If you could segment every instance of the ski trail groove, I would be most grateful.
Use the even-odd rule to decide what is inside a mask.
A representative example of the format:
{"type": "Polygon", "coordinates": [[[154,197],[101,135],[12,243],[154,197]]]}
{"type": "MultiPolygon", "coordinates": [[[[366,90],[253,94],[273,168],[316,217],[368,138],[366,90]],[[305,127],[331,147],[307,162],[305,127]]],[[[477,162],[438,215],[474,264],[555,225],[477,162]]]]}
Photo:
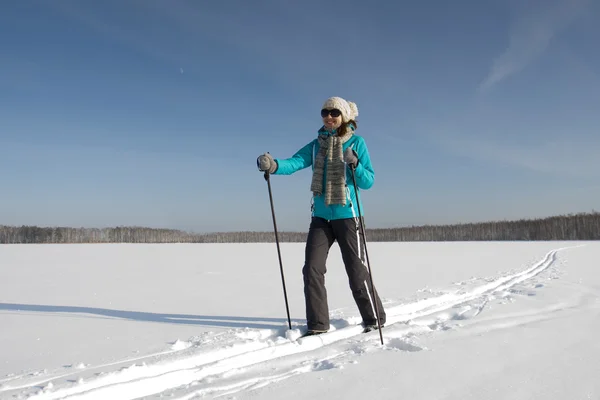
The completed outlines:
{"type": "Polygon", "coordinates": [[[388,314],[387,323],[390,324],[409,321],[413,319],[433,314],[448,309],[457,305],[477,299],[483,296],[503,291],[525,280],[532,278],[547,269],[555,261],[557,252],[572,247],[567,247],[553,250],[547,253],[544,258],[526,270],[514,274],[499,278],[487,284],[476,287],[470,291],[463,294],[445,294],[440,296],[418,301],[414,303],[400,305],[390,308],[388,314]]]}
{"type": "MultiPolygon", "coordinates": [[[[0,380],[0,393],[5,391],[21,389],[34,386],[40,386],[56,380],[65,378],[79,374],[82,370],[74,371],[54,376],[50,378],[45,377],[16,386],[7,384],[10,382],[28,377],[31,374],[22,374],[15,377],[5,378],[4,380],[0,380]]],[[[102,369],[108,367],[120,365],[125,365],[142,360],[148,360],[152,358],[174,354],[182,351],[180,350],[166,350],[145,355],[101,364],[91,367],[85,367],[85,372],[102,369]]]]}
{"type": "MultiPolygon", "coordinates": [[[[34,394],[29,398],[41,400],[70,399],[133,399],[153,395],[195,383],[204,383],[210,385],[195,391],[196,395],[229,390],[229,393],[258,384],[262,380],[252,378],[229,387],[216,384],[211,387],[209,378],[234,370],[243,368],[296,354],[310,352],[326,345],[362,334],[362,327],[358,325],[349,325],[318,336],[290,340],[276,334],[269,337],[243,343],[232,343],[224,348],[220,348],[210,351],[201,351],[186,357],[147,365],[135,365],[105,374],[70,386],[48,387],[34,394]]],[[[485,300],[488,296],[507,289],[539,274],[551,266],[556,259],[557,252],[579,246],[554,249],[547,253],[542,259],[526,270],[501,277],[482,285],[475,287],[464,293],[450,293],[397,306],[387,309],[387,326],[444,311],[460,304],[479,299],[485,300]]],[[[310,366],[303,366],[283,375],[290,376],[297,373],[310,372],[310,366]]],[[[286,377],[273,375],[272,379],[283,379],[286,377]]]]}

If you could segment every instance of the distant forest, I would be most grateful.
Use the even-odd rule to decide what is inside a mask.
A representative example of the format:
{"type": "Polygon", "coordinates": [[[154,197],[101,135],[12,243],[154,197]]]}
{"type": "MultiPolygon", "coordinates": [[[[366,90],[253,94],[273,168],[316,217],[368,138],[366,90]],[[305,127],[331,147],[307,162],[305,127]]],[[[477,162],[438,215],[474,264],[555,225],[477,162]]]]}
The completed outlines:
{"type": "MultiPolygon", "coordinates": [[[[367,223],[366,230],[367,240],[371,242],[432,241],[537,241],[560,240],[600,240],[600,212],[593,211],[589,213],[571,214],[538,219],[526,219],[511,221],[500,221],[436,226],[432,225],[379,229],[369,229],[367,223]]],[[[230,232],[199,234],[177,230],[140,227],[83,228],[22,226],[18,227],[0,225],[0,244],[87,243],[246,243],[275,242],[274,232],[230,232]]],[[[279,232],[279,242],[302,242],[306,240],[307,232],[279,232]]]]}

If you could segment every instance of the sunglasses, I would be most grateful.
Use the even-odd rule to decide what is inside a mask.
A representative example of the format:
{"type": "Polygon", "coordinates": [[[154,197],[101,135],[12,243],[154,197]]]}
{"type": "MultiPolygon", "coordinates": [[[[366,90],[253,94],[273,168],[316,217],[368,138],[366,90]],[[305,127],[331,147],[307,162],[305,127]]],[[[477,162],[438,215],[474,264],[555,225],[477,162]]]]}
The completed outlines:
{"type": "Polygon", "coordinates": [[[321,112],[321,117],[324,118],[330,115],[335,118],[340,116],[341,115],[341,111],[337,109],[332,109],[330,110],[326,109],[322,109],[321,112]]]}

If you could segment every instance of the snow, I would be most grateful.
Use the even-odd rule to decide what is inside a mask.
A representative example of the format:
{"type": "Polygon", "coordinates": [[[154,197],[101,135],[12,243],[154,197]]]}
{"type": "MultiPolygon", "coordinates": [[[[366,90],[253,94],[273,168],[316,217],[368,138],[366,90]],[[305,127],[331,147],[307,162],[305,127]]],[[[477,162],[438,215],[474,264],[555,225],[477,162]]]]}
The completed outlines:
{"type": "Polygon", "coordinates": [[[600,248],[599,242],[443,242],[435,243],[368,243],[374,281],[383,299],[388,318],[381,344],[378,330],[363,335],[336,244],[330,253],[327,278],[332,331],[324,335],[299,339],[305,319],[301,272],[305,247],[300,243],[282,243],[281,247],[292,325],[289,331],[275,244],[188,244],[0,245],[0,399],[108,399],[169,398],[280,399],[284,398],[471,399],[600,399],[600,275],[597,270],[600,248]]]}

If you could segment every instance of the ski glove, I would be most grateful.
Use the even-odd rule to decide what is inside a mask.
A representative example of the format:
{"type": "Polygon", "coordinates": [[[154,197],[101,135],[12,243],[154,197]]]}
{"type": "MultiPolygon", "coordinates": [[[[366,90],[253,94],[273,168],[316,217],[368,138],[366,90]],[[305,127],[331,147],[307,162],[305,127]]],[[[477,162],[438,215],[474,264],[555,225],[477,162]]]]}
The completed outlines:
{"type": "Polygon", "coordinates": [[[259,170],[268,172],[272,174],[273,173],[277,170],[278,166],[277,162],[275,161],[271,155],[268,152],[259,156],[257,159],[257,165],[259,170]]]}
{"type": "Polygon", "coordinates": [[[358,156],[356,152],[352,149],[349,146],[344,152],[344,161],[349,167],[353,168],[353,169],[357,167],[358,163],[358,156]]]}

